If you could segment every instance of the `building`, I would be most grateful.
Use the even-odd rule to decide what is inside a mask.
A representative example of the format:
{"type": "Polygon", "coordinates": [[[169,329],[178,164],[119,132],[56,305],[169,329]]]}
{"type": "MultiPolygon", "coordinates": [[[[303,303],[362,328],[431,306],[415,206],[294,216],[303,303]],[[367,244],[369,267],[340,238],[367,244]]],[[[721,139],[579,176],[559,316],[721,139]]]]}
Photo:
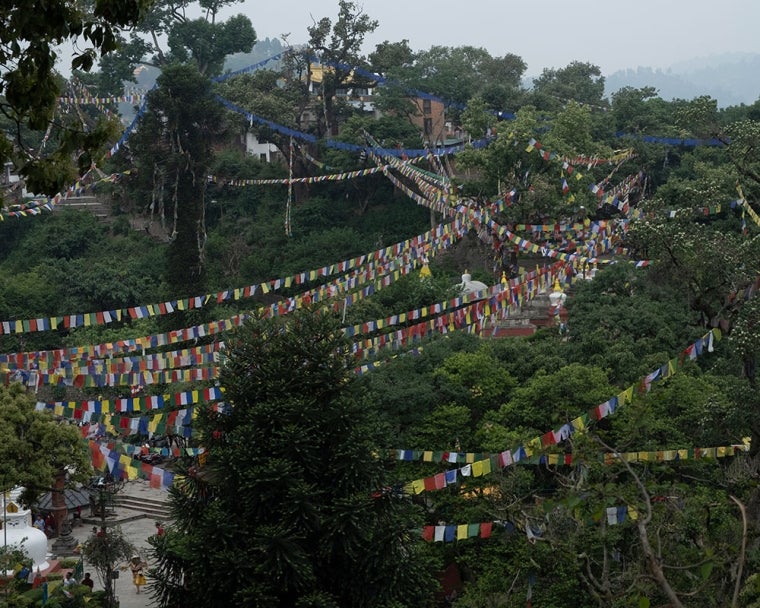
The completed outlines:
{"type": "Polygon", "coordinates": [[[252,156],[263,162],[270,163],[274,161],[283,159],[283,156],[277,147],[271,142],[259,142],[257,135],[248,131],[245,135],[245,151],[248,156],[252,156]]]}

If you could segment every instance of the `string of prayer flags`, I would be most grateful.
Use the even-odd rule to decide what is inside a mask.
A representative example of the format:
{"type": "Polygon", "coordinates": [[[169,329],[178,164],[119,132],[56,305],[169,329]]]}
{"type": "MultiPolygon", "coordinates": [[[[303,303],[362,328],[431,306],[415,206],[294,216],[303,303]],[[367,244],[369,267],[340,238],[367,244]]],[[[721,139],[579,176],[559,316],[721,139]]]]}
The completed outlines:
{"type": "MultiPolygon", "coordinates": [[[[631,463],[640,462],[663,462],[725,458],[749,451],[749,438],[744,443],[721,446],[705,447],[694,447],[683,449],[669,449],[642,451],[601,453],[598,457],[601,462],[607,465],[622,461],[631,463]]],[[[411,462],[444,463],[454,464],[461,463],[470,463],[492,457],[490,453],[448,451],[444,450],[420,450],[394,449],[389,451],[390,457],[397,460],[411,462]]],[[[571,466],[587,461],[587,458],[580,458],[568,453],[537,454],[518,460],[514,460],[515,464],[534,466],[538,465],[559,466],[571,466]]]]}
{"type": "MultiPolygon", "coordinates": [[[[530,458],[538,451],[566,440],[572,433],[585,431],[591,421],[600,420],[612,414],[632,399],[634,387],[632,386],[601,404],[588,410],[588,412],[562,425],[557,429],[534,438],[514,450],[507,450],[456,469],[452,469],[432,477],[417,479],[406,484],[405,491],[411,494],[417,494],[427,491],[438,490],[457,483],[460,477],[474,477],[488,474],[493,470],[502,469],[530,458]]],[[[644,390],[648,390],[651,383],[669,376],[679,368],[683,357],[695,358],[703,353],[705,349],[712,353],[714,341],[721,338],[720,330],[714,329],[683,350],[681,356],[663,366],[646,377],[644,390]]]]}
{"type": "Polygon", "coordinates": [[[297,178],[267,179],[234,179],[232,180],[219,178],[215,176],[209,176],[209,182],[225,186],[231,186],[236,187],[256,185],[285,185],[297,183],[315,184],[316,183],[342,181],[383,173],[390,165],[384,165],[379,167],[371,167],[363,169],[339,173],[297,178]]]}
{"type": "Polygon", "coordinates": [[[152,447],[144,445],[137,445],[125,444],[121,442],[108,442],[106,443],[100,442],[100,445],[105,445],[110,449],[132,456],[143,456],[153,454],[165,457],[196,457],[206,453],[206,448],[202,447],[152,447]]]}
{"type": "MultiPolygon", "coordinates": [[[[547,257],[558,259],[568,263],[580,262],[586,264],[606,264],[615,263],[615,260],[609,260],[583,256],[578,254],[572,254],[564,253],[548,247],[542,247],[535,243],[522,238],[512,232],[502,225],[497,224],[490,216],[487,210],[459,206],[458,212],[469,217],[476,229],[486,229],[488,233],[502,240],[511,242],[521,249],[547,257]]],[[[647,260],[630,261],[636,268],[647,267],[651,262],[647,260]]]]}
{"type": "Polygon", "coordinates": [[[171,434],[187,438],[194,436],[195,432],[192,426],[192,421],[197,413],[195,406],[166,413],[158,413],[151,416],[132,417],[76,411],[73,419],[81,422],[80,431],[83,438],[90,439],[112,435],[132,435],[147,436],[171,434]],[[81,412],[81,417],[77,417],[77,412],[81,412]]]}
{"type": "Polygon", "coordinates": [[[0,375],[6,385],[12,382],[20,382],[27,386],[36,388],[41,385],[60,386],[71,386],[79,388],[98,388],[118,386],[142,386],[160,384],[170,384],[184,382],[196,382],[216,380],[222,372],[218,366],[184,369],[177,369],[154,372],[86,374],[71,375],[58,373],[58,370],[32,370],[28,372],[23,370],[8,371],[0,375]]]}
{"type": "Polygon", "coordinates": [[[51,403],[37,402],[35,409],[39,411],[50,410],[55,415],[74,419],[76,411],[88,412],[96,414],[129,413],[219,401],[225,396],[223,387],[214,386],[196,390],[185,391],[169,395],[155,395],[107,400],[98,400],[55,402],[51,403]]]}
{"type": "Polygon", "coordinates": [[[106,446],[90,440],[89,447],[93,468],[100,471],[107,471],[116,479],[125,480],[144,479],[148,480],[151,488],[160,489],[167,489],[174,483],[174,473],[157,466],[136,460],[125,454],[120,454],[106,446]]]}
{"type": "MultiPolygon", "coordinates": [[[[421,533],[421,537],[426,541],[431,542],[453,542],[459,540],[465,540],[471,538],[481,538],[485,539],[490,538],[494,529],[494,525],[507,528],[507,522],[495,521],[497,522],[490,522],[450,525],[424,526],[421,533]]],[[[513,531],[514,526],[509,524],[513,531]]]]}
{"type": "MultiPolygon", "coordinates": [[[[386,264],[408,255],[410,262],[418,258],[424,250],[427,257],[432,257],[440,250],[448,248],[467,231],[464,222],[443,223],[417,236],[364,255],[309,271],[244,287],[224,290],[216,293],[121,309],[68,315],[36,319],[0,321],[0,335],[38,332],[108,324],[130,319],[141,319],[171,314],[177,311],[203,308],[207,305],[252,298],[259,293],[268,293],[354,270],[358,270],[365,266],[386,264]]],[[[302,298],[292,298],[289,304],[270,307],[270,314],[286,312],[291,308],[302,305],[302,298]]],[[[165,344],[194,339],[208,334],[203,328],[214,325],[197,326],[198,335],[170,334],[183,339],[169,340],[165,344]]]]}

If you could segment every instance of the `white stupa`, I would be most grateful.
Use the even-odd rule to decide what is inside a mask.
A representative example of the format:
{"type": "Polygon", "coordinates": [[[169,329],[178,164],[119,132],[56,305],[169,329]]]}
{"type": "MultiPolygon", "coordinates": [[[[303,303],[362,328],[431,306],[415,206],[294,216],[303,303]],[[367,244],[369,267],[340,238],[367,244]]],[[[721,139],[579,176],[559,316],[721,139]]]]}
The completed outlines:
{"type": "Polygon", "coordinates": [[[19,498],[23,488],[18,487],[3,496],[2,530],[0,530],[0,541],[6,547],[19,549],[29,558],[33,561],[33,571],[44,571],[50,566],[47,560],[48,546],[48,539],[44,532],[32,526],[31,511],[22,507],[19,498]]]}
{"type": "Polygon", "coordinates": [[[470,294],[476,292],[480,292],[488,289],[487,285],[479,281],[473,281],[470,273],[466,269],[465,272],[461,277],[463,281],[457,286],[463,295],[470,294]]]}

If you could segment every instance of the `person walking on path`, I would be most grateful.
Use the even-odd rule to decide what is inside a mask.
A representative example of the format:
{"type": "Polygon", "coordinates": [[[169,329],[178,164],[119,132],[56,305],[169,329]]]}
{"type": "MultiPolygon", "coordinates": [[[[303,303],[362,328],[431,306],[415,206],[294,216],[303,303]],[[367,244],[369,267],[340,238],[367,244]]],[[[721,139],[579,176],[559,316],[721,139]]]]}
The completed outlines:
{"type": "Polygon", "coordinates": [[[142,560],[138,555],[134,555],[123,569],[129,568],[132,573],[133,583],[136,589],[136,593],[139,594],[142,586],[146,584],[146,578],[143,571],[147,567],[147,563],[142,560]]]}

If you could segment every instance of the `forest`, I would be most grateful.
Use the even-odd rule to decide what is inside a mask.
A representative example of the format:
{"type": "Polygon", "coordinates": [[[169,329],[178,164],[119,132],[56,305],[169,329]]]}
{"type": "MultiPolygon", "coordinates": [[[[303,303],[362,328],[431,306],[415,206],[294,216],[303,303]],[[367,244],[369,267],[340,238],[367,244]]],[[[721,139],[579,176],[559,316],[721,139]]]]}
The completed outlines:
{"type": "MultiPolygon", "coordinates": [[[[518,55],[495,57],[476,47],[435,47],[415,52],[408,41],[385,42],[364,55],[361,42],[380,25],[355,2],[337,0],[338,17],[315,20],[304,45],[259,44],[251,65],[239,65],[258,40],[247,15],[216,19],[222,1],[196,20],[179,11],[193,2],[136,4],[139,15],[111,11],[112,21],[133,29],[90,39],[113,50],[90,72],[90,54],[82,54],[71,79],[39,79],[20,60],[14,77],[3,76],[0,156],[32,196],[7,183],[0,203],[0,365],[5,383],[23,386],[30,406],[78,427],[95,468],[125,479],[142,478],[170,493],[173,519],[164,536],[152,538],[151,598],[157,606],[378,607],[760,607],[760,398],[755,370],[760,344],[760,103],[720,108],[711,97],[664,100],[653,87],[623,88],[606,99],[600,68],[580,61],[544,71],[529,90],[521,85],[526,65],[518,55]],[[133,459],[135,448],[165,436],[178,449],[155,468],[133,459]],[[157,71],[155,88],[132,94],[140,65],[157,71]],[[21,93],[35,84],[48,92],[29,101],[21,93]],[[126,125],[116,110],[132,104],[134,118],[126,125]]],[[[9,463],[0,478],[26,479],[28,467],[9,463]]]]}

